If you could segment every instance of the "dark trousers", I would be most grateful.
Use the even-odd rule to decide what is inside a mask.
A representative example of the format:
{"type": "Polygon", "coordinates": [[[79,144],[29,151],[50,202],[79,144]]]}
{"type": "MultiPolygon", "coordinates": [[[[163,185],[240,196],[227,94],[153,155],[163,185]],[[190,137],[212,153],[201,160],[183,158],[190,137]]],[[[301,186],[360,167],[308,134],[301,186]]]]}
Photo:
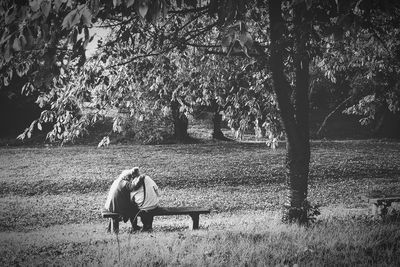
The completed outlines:
{"type": "Polygon", "coordinates": [[[152,225],[154,217],[153,214],[153,210],[146,211],[142,210],[140,212],[141,220],[143,224],[143,231],[147,231],[152,230],[152,225]]]}
{"type": "Polygon", "coordinates": [[[155,214],[156,214],[159,207],[157,207],[151,210],[146,210],[148,211],[142,210],[140,212],[141,220],[143,224],[143,231],[148,231],[152,230],[152,226],[154,215],[155,214]]]}

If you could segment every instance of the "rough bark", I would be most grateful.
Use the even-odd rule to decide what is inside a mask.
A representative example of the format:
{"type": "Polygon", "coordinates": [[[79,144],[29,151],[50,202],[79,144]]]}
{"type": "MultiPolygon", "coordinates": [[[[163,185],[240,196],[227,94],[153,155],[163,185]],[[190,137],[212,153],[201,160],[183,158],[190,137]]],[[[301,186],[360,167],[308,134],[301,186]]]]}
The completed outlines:
{"type": "Polygon", "coordinates": [[[294,60],[296,80],[293,93],[285,74],[283,53],[286,48],[285,46],[284,33],[288,30],[282,17],[281,1],[273,0],[269,0],[269,10],[271,33],[271,51],[270,66],[272,74],[273,85],[276,95],[281,114],[281,118],[286,134],[286,160],[285,164],[286,172],[286,179],[288,190],[286,208],[284,211],[283,220],[289,222],[304,222],[306,219],[306,212],[304,205],[307,198],[310,154],[309,133],[309,123],[308,119],[309,107],[308,93],[309,83],[309,59],[306,49],[307,35],[307,31],[304,31],[302,16],[305,9],[304,3],[296,5],[294,10],[295,42],[295,53],[294,60]],[[290,100],[293,94],[293,102],[290,100]]]}
{"type": "Polygon", "coordinates": [[[188,131],[188,119],[184,114],[180,112],[180,106],[179,102],[175,101],[174,100],[171,104],[171,108],[173,120],[174,128],[174,138],[178,141],[184,141],[188,139],[189,138],[188,131]]]}

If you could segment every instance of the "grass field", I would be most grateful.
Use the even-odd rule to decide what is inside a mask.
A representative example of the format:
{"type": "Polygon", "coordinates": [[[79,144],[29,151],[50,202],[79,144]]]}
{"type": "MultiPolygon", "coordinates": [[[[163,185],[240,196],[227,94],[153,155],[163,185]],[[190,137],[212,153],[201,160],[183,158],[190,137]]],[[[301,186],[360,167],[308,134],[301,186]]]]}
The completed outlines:
{"type": "Polygon", "coordinates": [[[381,222],[369,217],[368,208],[362,196],[369,192],[378,190],[388,193],[400,193],[400,143],[368,140],[364,141],[345,141],[313,142],[310,177],[309,200],[322,205],[322,214],[316,224],[308,228],[280,224],[280,207],[284,202],[284,149],[271,150],[262,143],[212,143],[142,146],[115,146],[99,149],[91,146],[11,148],[0,148],[0,265],[104,265],[137,266],[191,265],[206,266],[325,265],[377,265],[400,266],[400,222],[381,222]],[[188,231],[190,217],[155,217],[153,233],[128,234],[128,224],[122,224],[121,234],[117,236],[105,233],[106,221],[100,217],[99,211],[103,204],[109,186],[122,169],[138,166],[155,180],[162,189],[161,205],[171,206],[197,205],[212,208],[212,214],[200,217],[200,231],[188,231]]]}

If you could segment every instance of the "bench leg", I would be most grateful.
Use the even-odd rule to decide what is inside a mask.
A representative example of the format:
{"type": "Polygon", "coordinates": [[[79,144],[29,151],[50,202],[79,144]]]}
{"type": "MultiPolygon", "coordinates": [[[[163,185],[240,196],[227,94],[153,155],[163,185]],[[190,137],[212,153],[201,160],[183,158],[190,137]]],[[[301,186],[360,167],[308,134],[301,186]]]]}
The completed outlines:
{"type": "Polygon", "coordinates": [[[384,217],[388,215],[388,207],[392,206],[391,205],[390,203],[388,206],[386,202],[381,209],[381,217],[384,217]]]}
{"type": "Polygon", "coordinates": [[[107,233],[111,233],[112,221],[110,218],[109,221],[107,229],[107,233]]]}
{"type": "Polygon", "coordinates": [[[193,230],[199,229],[199,214],[190,214],[190,218],[191,217],[193,222],[192,229],[193,230]]]}
{"type": "Polygon", "coordinates": [[[379,210],[379,206],[375,203],[373,203],[372,205],[371,203],[371,208],[372,214],[374,217],[378,217],[380,212],[379,210]]]}
{"type": "Polygon", "coordinates": [[[371,208],[373,216],[374,216],[378,218],[383,218],[388,215],[389,208],[391,207],[391,203],[384,203],[376,204],[378,203],[373,203],[371,208]]]}
{"type": "Polygon", "coordinates": [[[112,228],[112,232],[115,233],[119,233],[119,220],[118,218],[114,219],[116,218],[111,218],[110,221],[108,231],[109,233],[112,228]]]}

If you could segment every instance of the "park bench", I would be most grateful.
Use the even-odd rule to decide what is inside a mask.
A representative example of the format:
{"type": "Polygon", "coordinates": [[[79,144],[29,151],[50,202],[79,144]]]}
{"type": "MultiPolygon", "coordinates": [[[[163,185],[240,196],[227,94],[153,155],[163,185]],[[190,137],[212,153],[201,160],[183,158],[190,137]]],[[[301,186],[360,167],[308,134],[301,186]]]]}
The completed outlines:
{"type": "MultiPolygon", "coordinates": [[[[192,219],[192,229],[194,230],[199,228],[199,214],[210,214],[210,209],[195,207],[159,207],[151,214],[154,216],[161,216],[184,215],[189,215],[192,219]]],[[[119,222],[121,219],[121,215],[117,213],[114,213],[104,210],[103,209],[101,213],[103,218],[110,218],[111,227],[110,227],[109,231],[113,231],[114,233],[118,233],[119,229],[119,222]]],[[[138,216],[140,217],[140,212],[138,216]]]]}
{"type": "Polygon", "coordinates": [[[368,195],[364,197],[364,201],[365,199],[371,206],[372,214],[375,216],[379,216],[383,217],[387,215],[389,211],[392,206],[392,203],[400,203],[400,195],[391,195],[379,194],[376,194],[372,195],[368,195]]]}

